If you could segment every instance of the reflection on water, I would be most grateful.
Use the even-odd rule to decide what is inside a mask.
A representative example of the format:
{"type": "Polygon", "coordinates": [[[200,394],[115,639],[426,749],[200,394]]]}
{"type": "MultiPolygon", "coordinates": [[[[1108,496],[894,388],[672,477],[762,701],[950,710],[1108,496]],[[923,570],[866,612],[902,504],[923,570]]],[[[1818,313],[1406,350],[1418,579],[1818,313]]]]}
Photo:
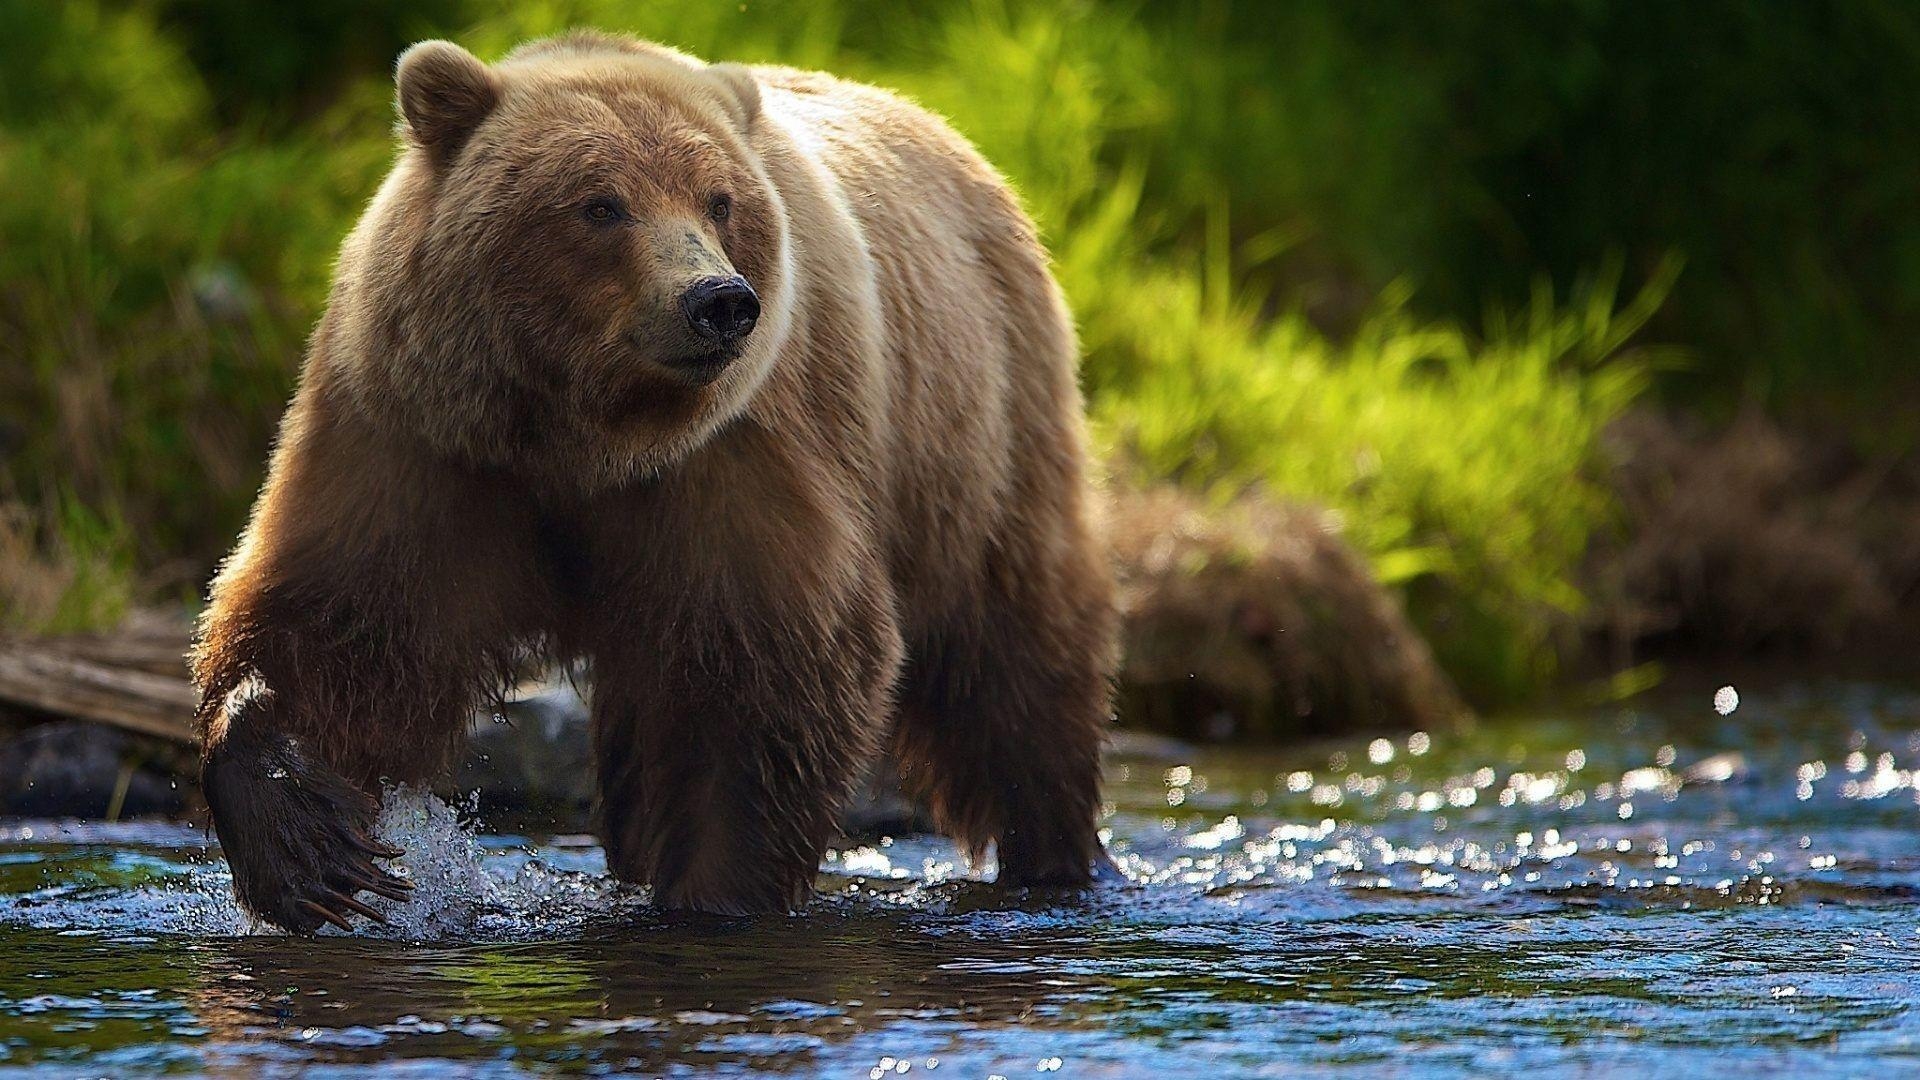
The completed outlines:
{"type": "Polygon", "coordinates": [[[1890,1056],[1920,1061],[1920,910],[1919,699],[1875,687],[1760,694],[1747,687],[1737,714],[1718,716],[1709,694],[1652,707],[1484,722],[1468,732],[1357,739],[1280,751],[1218,750],[1110,763],[1111,843],[1134,883],[1082,898],[1007,893],[980,883],[943,842],[917,837],[835,852],[822,873],[823,898],[802,916],[738,920],[664,916],[604,879],[599,851],[581,838],[470,837],[442,805],[402,798],[384,826],[407,843],[423,900],[396,914],[398,939],[253,935],[225,896],[225,874],[198,829],[169,825],[0,825],[0,1065],[58,1075],[155,1071],[290,1072],[309,1066],[399,1062],[444,1075],[538,1071],[865,1075],[1222,1075],[1388,1066],[1406,1073],[1540,1064],[1598,1071],[1711,1061],[1851,1075],[1890,1056]]]}

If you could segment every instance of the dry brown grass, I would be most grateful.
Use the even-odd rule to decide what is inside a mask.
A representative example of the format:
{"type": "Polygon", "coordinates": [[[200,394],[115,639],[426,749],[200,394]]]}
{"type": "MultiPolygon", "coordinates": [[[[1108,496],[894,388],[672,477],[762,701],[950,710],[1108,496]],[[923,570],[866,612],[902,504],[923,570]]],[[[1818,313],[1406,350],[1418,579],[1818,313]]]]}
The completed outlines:
{"type": "Polygon", "coordinates": [[[1648,410],[1624,417],[1608,434],[1609,449],[1616,462],[1612,482],[1626,515],[1621,539],[1597,547],[1591,564],[1594,622],[1615,664],[1649,655],[1693,654],[1714,657],[1760,653],[1822,654],[1869,644],[1912,615],[1920,573],[1920,492],[1909,462],[1861,459],[1838,446],[1787,432],[1758,412],[1744,414],[1722,431],[1709,431],[1648,410]]]}
{"type": "Polygon", "coordinates": [[[111,625],[126,611],[132,599],[132,583],[114,552],[81,549],[68,538],[44,526],[25,505],[0,499],[0,630],[15,629],[37,632],[73,630],[111,625]]]}
{"type": "Polygon", "coordinates": [[[1214,509],[1172,486],[1159,486],[1143,491],[1119,491],[1109,499],[1108,524],[1120,586],[1125,658],[1121,679],[1121,717],[1125,724],[1187,737],[1279,739],[1368,728],[1428,728],[1449,723],[1465,713],[1459,699],[1393,596],[1376,583],[1366,565],[1317,511],[1257,498],[1214,509]]]}

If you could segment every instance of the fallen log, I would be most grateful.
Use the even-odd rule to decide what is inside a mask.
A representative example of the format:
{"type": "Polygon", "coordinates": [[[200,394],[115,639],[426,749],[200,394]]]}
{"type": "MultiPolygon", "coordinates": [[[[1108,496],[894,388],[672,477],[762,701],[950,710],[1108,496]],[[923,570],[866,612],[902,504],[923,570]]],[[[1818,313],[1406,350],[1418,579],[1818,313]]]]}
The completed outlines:
{"type": "MultiPolygon", "coordinates": [[[[175,660],[178,675],[161,674],[141,666],[104,662],[95,658],[103,655],[125,660],[128,655],[100,644],[105,638],[82,641],[0,639],[0,703],[65,717],[101,723],[185,744],[193,739],[191,719],[197,698],[181,661],[175,660]]],[[[149,663],[161,654],[157,648],[141,648],[138,655],[149,663]]],[[[183,633],[175,658],[184,653],[185,638],[183,633]]]]}

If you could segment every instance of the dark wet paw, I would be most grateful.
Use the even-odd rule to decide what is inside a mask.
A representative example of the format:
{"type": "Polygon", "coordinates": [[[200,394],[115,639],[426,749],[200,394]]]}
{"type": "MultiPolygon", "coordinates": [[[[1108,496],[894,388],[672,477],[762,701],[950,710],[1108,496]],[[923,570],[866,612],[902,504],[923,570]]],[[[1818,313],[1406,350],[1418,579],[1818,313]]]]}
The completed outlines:
{"type": "Polygon", "coordinates": [[[203,769],[203,784],[217,834],[233,875],[235,894],[244,907],[264,920],[296,933],[312,933],[324,923],[351,930],[350,916],[359,915],[383,924],[386,920],[379,912],[356,898],[361,891],[401,902],[409,898],[413,884],[382,869],[373,860],[397,858],[403,851],[372,839],[371,831],[378,813],[377,801],[307,754],[296,739],[276,734],[248,736],[233,733],[209,754],[203,769]]]}
{"type": "Polygon", "coordinates": [[[1043,853],[1029,851],[1003,842],[997,883],[1005,887],[1047,889],[1085,889],[1095,885],[1123,883],[1127,880],[1103,848],[1094,842],[1092,855],[1084,854],[1086,848],[1077,845],[1043,853]]]}
{"type": "Polygon", "coordinates": [[[695,913],[705,916],[739,917],[792,912],[802,909],[812,894],[813,875],[799,867],[776,869],[751,859],[742,859],[739,867],[725,872],[653,874],[654,903],[667,912],[695,913]]]}

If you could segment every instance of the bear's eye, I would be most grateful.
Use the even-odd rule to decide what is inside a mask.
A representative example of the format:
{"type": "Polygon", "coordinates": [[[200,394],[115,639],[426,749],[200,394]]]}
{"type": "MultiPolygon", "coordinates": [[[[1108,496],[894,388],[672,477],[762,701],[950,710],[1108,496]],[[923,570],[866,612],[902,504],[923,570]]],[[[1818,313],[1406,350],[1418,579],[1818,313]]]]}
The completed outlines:
{"type": "Polygon", "coordinates": [[[589,220],[599,224],[609,224],[626,219],[626,209],[619,200],[609,197],[600,197],[589,201],[582,209],[583,215],[589,220]]]}
{"type": "Polygon", "coordinates": [[[717,223],[724,223],[730,218],[733,206],[731,197],[725,194],[719,194],[712,197],[709,201],[707,212],[709,217],[717,223]]]}

